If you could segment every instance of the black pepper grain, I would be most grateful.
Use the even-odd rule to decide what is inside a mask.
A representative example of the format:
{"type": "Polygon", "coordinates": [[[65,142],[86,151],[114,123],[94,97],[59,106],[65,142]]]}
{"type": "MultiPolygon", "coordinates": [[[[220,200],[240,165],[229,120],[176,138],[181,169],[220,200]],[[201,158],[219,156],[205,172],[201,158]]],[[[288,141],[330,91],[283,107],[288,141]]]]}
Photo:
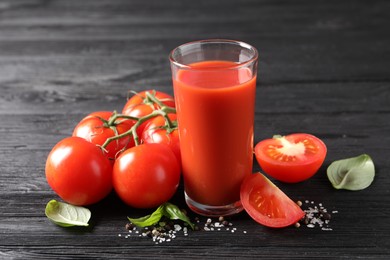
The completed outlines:
{"type": "Polygon", "coordinates": [[[130,223],[126,223],[125,228],[125,229],[129,231],[130,230],[131,230],[136,226],[134,224],[130,223]]]}
{"type": "Polygon", "coordinates": [[[330,220],[331,218],[331,214],[330,214],[326,212],[322,212],[321,215],[320,215],[323,220],[330,220]]]}

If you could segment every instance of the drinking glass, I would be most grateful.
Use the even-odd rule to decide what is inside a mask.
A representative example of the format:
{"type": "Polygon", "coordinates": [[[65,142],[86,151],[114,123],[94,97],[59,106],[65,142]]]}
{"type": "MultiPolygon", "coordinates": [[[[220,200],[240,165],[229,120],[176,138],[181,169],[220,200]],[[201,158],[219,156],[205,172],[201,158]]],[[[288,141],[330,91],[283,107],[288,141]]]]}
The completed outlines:
{"type": "Polygon", "coordinates": [[[185,200],[190,209],[199,214],[207,216],[222,216],[231,215],[239,212],[243,209],[240,200],[240,186],[244,178],[252,173],[253,155],[253,137],[256,83],[258,54],[257,50],[250,45],[243,42],[223,39],[211,39],[186,43],[174,49],[170,54],[170,61],[178,121],[181,154],[185,193],[185,200]]]}

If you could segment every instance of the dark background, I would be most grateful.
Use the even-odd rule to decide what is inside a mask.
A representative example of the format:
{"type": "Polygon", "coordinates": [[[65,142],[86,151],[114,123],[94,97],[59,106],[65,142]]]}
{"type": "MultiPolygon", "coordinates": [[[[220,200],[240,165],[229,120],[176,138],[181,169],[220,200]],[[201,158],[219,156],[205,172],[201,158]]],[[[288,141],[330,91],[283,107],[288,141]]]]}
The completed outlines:
{"type": "MultiPolygon", "coordinates": [[[[161,1],[136,0],[126,1],[64,1],[0,0],[0,258],[8,259],[99,258],[260,258],[388,258],[390,254],[389,144],[390,116],[390,1],[243,0],[161,1]],[[126,216],[141,216],[151,212],[126,207],[113,194],[103,201],[91,207],[92,214],[91,227],[65,229],[54,225],[45,217],[44,208],[49,199],[59,199],[46,183],[44,171],[45,160],[50,150],[59,140],[70,135],[77,122],[88,113],[98,110],[122,110],[129,89],[137,91],[153,88],[173,94],[168,57],[170,50],[183,43],[206,38],[226,38],[244,41],[256,47],[260,52],[256,106],[255,142],[275,135],[302,132],[314,134],[327,144],[328,154],[323,166],[312,179],[298,184],[275,183],[293,199],[321,203],[330,211],[337,211],[330,222],[331,232],[303,226],[299,228],[270,229],[257,224],[245,212],[231,219],[238,231],[190,232],[188,236],[179,236],[169,243],[155,245],[151,240],[134,236],[125,239],[126,216]],[[326,168],[334,160],[356,156],[363,153],[371,154],[376,167],[376,177],[371,186],[362,191],[353,192],[334,190],[326,177],[326,168]]],[[[185,208],[181,187],[172,201],[185,208]]]]}

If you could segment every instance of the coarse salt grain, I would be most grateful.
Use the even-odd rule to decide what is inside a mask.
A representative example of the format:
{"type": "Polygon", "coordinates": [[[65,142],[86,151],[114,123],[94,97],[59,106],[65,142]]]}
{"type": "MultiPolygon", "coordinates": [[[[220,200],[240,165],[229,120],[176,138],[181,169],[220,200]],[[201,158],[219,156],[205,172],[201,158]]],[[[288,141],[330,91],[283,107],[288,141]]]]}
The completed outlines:
{"type": "Polygon", "coordinates": [[[322,227],[322,230],[325,231],[332,231],[333,229],[332,228],[328,228],[322,227]]]}
{"type": "Polygon", "coordinates": [[[176,224],[174,226],[175,231],[180,231],[182,228],[180,225],[176,224]]]}
{"type": "MultiPolygon", "coordinates": [[[[184,236],[189,236],[187,225],[189,224],[184,223],[184,227],[178,224],[172,224],[171,229],[166,230],[166,226],[165,222],[159,222],[159,227],[158,225],[150,227],[151,228],[146,227],[142,229],[135,227],[128,228],[128,223],[125,228],[128,229],[128,234],[126,238],[133,236],[132,234],[138,234],[137,237],[150,237],[152,241],[156,244],[160,244],[165,242],[169,242],[176,238],[176,233],[181,234],[184,236]]],[[[226,220],[221,216],[217,221],[213,222],[212,218],[208,218],[205,223],[203,229],[205,231],[222,231],[224,230],[233,233],[237,231],[237,227],[233,227],[233,223],[226,220]]],[[[195,218],[196,223],[200,223],[199,218],[195,218]]],[[[247,230],[242,232],[246,235],[247,230]]],[[[118,234],[119,238],[122,234],[118,234]]]]}
{"type": "MultiPolygon", "coordinates": [[[[324,207],[322,203],[318,203],[316,206],[314,201],[305,200],[305,204],[309,204],[311,206],[307,206],[307,209],[302,209],[305,213],[305,217],[301,221],[301,223],[303,223],[309,228],[314,228],[317,226],[321,228],[321,230],[328,231],[334,230],[333,229],[329,227],[331,216],[328,212],[327,214],[327,209],[324,207]]],[[[338,213],[338,211],[332,211],[332,213],[338,213]]],[[[296,225],[297,228],[301,225],[296,225]]]]}

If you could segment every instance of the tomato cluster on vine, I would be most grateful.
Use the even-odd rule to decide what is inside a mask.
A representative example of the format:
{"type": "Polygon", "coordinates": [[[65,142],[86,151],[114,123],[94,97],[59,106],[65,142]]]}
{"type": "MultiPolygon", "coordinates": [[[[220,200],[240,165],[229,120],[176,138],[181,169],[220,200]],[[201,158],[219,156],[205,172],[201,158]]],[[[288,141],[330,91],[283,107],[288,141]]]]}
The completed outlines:
{"type": "Polygon", "coordinates": [[[75,127],[71,136],[62,140],[54,146],[47,158],[45,171],[48,184],[64,201],[74,205],[88,205],[96,203],[103,199],[114,189],[121,200],[130,206],[140,208],[150,208],[158,206],[170,199],[176,191],[180,181],[181,169],[180,149],[175,104],[174,98],[169,94],[153,90],[149,90],[134,94],[127,101],[121,113],[106,111],[95,111],[83,118],[75,127]]]}

